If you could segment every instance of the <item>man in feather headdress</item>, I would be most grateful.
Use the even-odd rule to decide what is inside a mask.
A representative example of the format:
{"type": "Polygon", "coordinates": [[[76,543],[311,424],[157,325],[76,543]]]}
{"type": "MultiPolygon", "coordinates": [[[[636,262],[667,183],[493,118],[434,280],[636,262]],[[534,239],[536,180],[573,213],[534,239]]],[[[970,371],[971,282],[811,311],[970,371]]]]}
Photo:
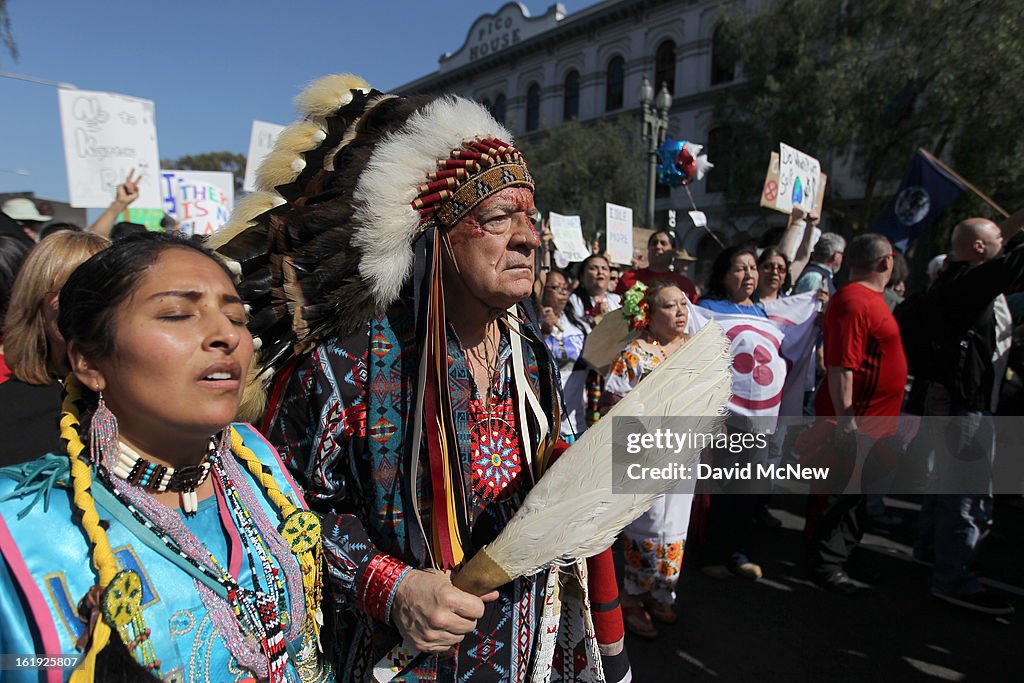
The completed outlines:
{"type": "Polygon", "coordinates": [[[341,680],[367,680],[380,657],[390,656],[399,680],[605,680],[587,600],[584,564],[518,579],[480,597],[455,589],[448,576],[506,525],[556,452],[561,399],[557,374],[539,334],[519,304],[531,292],[537,235],[534,225],[533,179],[509,135],[480,105],[457,97],[401,97],[379,93],[354,76],[338,75],[317,81],[297,100],[307,119],[287,129],[258,174],[262,190],[238,206],[232,223],[214,239],[218,249],[242,274],[240,290],[253,310],[251,327],[262,342],[262,367],[275,375],[263,427],[308,495],[310,506],[325,513],[325,546],[335,594],[341,680]],[[425,653],[406,662],[395,647],[403,637],[425,653]]]}

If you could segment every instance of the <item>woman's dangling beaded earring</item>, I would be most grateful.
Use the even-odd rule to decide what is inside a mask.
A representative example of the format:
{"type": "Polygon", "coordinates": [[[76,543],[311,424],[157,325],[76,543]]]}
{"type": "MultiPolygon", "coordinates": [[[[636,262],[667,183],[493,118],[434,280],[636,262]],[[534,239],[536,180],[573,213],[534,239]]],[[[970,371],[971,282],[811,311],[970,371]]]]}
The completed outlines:
{"type": "Polygon", "coordinates": [[[94,463],[102,462],[108,469],[112,468],[114,460],[119,452],[119,440],[117,419],[105,404],[102,391],[97,387],[98,399],[97,407],[93,413],[90,424],[90,456],[94,463]]]}

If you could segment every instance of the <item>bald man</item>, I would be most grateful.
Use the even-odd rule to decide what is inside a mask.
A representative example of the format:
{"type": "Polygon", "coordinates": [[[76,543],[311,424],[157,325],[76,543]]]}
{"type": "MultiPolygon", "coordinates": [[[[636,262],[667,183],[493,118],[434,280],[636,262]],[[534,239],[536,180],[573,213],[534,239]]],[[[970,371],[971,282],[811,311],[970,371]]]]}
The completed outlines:
{"type": "MultiPolygon", "coordinates": [[[[949,432],[949,442],[942,445],[948,449],[960,449],[959,444],[980,443],[992,462],[996,444],[990,416],[997,410],[999,393],[1007,365],[1012,332],[1011,319],[1004,295],[1024,282],[1024,247],[1003,254],[1003,237],[998,226],[988,219],[970,218],[954,227],[951,252],[932,287],[933,298],[942,309],[935,314],[944,318],[944,349],[950,349],[951,357],[943,360],[949,371],[928,386],[924,414],[957,416],[955,432],[949,432]]],[[[992,496],[978,489],[951,495],[958,485],[952,456],[940,457],[936,465],[939,490],[947,493],[925,497],[921,519],[921,534],[917,554],[934,552],[935,566],[930,590],[935,597],[962,608],[990,615],[1013,613],[1013,607],[1003,598],[984,590],[977,577],[970,570],[970,562],[979,542],[992,523],[992,496]]]]}
{"type": "Polygon", "coordinates": [[[954,228],[952,236],[952,247],[954,260],[968,263],[974,265],[989,261],[999,255],[1002,249],[1003,241],[1002,233],[997,225],[988,219],[978,218],[971,218],[960,223],[954,228]]]}

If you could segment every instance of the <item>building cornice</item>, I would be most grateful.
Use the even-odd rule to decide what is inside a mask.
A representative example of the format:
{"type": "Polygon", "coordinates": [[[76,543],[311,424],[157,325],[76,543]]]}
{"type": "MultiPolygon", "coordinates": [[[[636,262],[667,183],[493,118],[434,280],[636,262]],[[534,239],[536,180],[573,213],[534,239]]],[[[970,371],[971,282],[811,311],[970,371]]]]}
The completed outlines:
{"type": "MultiPolygon", "coordinates": [[[[514,63],[521,58],[534,56],[540,51],[546,51],[553,42],[563,42],[582,35],[588,35],[607,25],[631,18],[640,21],[643,12],[662,6],[676,3],[680,0],[606,0],[567,16],[553,28],[500,51],[448,71],[438,70],[393,89],[395,93],[406,95],[418,93],[443,92],[476,76],[514,63]]],[[[703,0],[690,0],[691,4],[702,4],[703,0]]]]}

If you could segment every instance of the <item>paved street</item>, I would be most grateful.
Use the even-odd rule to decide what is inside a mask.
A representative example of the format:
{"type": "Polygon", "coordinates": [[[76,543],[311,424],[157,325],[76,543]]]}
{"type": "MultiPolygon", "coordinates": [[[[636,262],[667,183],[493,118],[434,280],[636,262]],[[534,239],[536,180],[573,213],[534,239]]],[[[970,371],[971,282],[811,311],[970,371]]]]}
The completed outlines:
{"type": "Polygon", "coordinates": [[[1001,594],[1014,604],[1018,612],[1007,618],[987,618],[959,611],[934,600],[927,592],[929,568],[911,560],[918,505],[911,501],[887,499],[890,514],[900,515],[904,523],[890,531],[868,533],[850,574],[871,584],[872,589],[856,597],[843,597],[823,590],[805,578],[801,564],[804,497],[776,495],[769,507],[784,522],[781,529],[760,530],[752,558],[761,563],[766,577],[753,583],[735,579],[722,582],[705,577],[691,567],[683,571],[676,608],[681,618],[674,626],[659,625],[662,636],[653,642],[626,635],[635,681],[748,681],[762,683],[777,681],[1024,681],[1024,555],[1019,551],[1024,534],[1024,509],[998,504],[995,530],[983,547],[978,566],[993,585],[1005,588],[1001,594]]]}

